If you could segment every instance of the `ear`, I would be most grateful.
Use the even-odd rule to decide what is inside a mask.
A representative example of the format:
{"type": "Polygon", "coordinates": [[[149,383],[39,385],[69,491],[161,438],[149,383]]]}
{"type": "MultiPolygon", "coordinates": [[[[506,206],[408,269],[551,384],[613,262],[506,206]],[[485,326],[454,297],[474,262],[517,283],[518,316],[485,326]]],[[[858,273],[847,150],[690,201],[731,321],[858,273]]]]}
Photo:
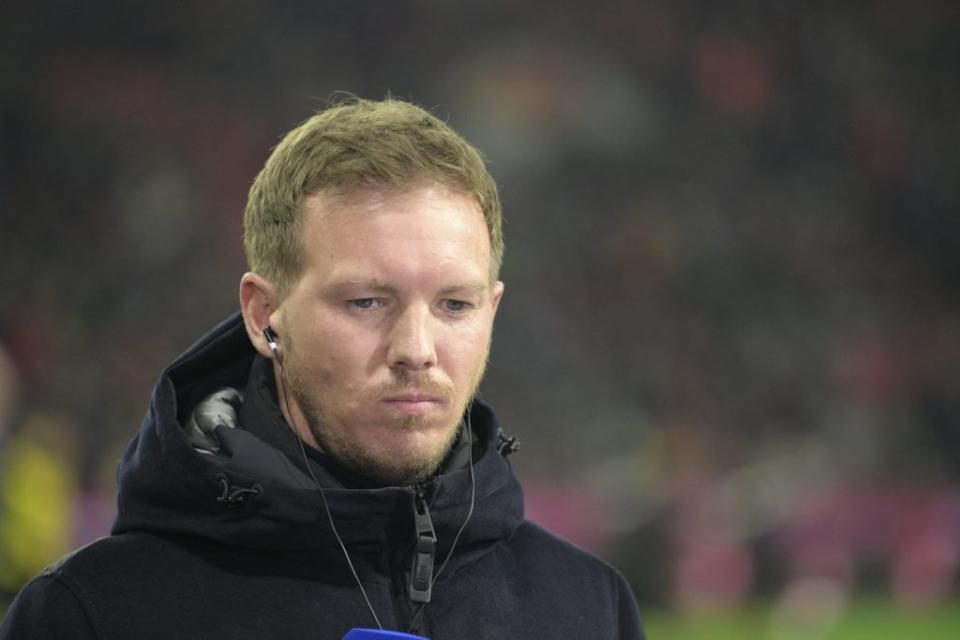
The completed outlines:
{"type": "Polygon", "coordinates": [[[274,354],[269,347],[263,334],[264,330],[271,325],[271,319],[277,311],[279,306],[279,300],[275,286],[263,277],[253,272],[246,272],[241,279],[239,292],[241,309],[246,330],[251,343],[258,352],[265,357],[272,358],[274,354]]]}
{"type": "Polygon", "coordinates": [[[492,288],[492,306],[494,314],[495,315],[498,308],[503,295],[505,288],[505,284],[501,281],[496,281],[492,288]]]}

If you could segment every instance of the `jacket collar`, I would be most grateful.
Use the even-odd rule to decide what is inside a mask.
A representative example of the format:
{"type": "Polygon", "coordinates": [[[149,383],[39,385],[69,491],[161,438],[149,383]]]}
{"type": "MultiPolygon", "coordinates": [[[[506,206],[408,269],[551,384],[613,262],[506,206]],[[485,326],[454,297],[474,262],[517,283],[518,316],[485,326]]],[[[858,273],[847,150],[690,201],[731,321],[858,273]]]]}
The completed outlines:
{"type": "MultiPolygon", "coordinates": [[[[157,381],[146,418],[122,457],[119,469],[119,512],[112,533],[139,531],[198,538],[245,549],[282,550],[330,548],[338,545],[330,530],[316,485],[288,456],[250,430],[217,428],[222,445],[220,455],[208,456],[196,452],[188,442],[182,425],[196,403],[223,386],[245,388],[256,354],[247,337],[239,314],[234,314],[176,359],[157,381]],[[236,495],[233,504],[223,496],[236,495]]],[[[481,401],[474,401],[469,415],[480,453],[473,465],[476,493],[474,514],[459,543],[464,547],[508,537],[523,519],[522,492],[509,463],[497,450],[500,428],[491,409],[481,401]]],[[[409,543],[413,537],[412,507],[415,491],[408,486],[373,489],[327,488],[325,494],[344,543],[354,548],[409,543]]],[[[467,514],[471,492],[471,468],[465,466],[436,476],[426,490],[438,542],[437,554],[443,554],[467,514]]]]}

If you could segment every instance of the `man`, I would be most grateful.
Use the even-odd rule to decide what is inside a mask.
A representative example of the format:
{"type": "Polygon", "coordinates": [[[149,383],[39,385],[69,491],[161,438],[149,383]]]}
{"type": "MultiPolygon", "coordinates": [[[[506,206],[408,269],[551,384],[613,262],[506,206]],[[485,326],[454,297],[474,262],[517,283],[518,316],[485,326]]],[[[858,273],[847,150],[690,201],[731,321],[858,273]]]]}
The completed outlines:
{"type": "Polygon", "coordinates": [[[476,150],[441,121],[409,102],[356,100],[326,109],[292,131],[279,143],[251,188],[243,227],[250,270],[240,281],[241,312],[211,331],[166,369],[155,388],[147,418],[119,464],[119,512],[111,535],[58,562],[22,590],[3,624],[1,638],[342,638],[354,628],[398,630],[436,639],[642,638],[635,600],[617,571],[523,519],[522,493],[505,455],[513,450],[489,407],[474,398],[489,352],[493,322],[505,285],[497,279],[504,250],[497,188],[476,150]]]}

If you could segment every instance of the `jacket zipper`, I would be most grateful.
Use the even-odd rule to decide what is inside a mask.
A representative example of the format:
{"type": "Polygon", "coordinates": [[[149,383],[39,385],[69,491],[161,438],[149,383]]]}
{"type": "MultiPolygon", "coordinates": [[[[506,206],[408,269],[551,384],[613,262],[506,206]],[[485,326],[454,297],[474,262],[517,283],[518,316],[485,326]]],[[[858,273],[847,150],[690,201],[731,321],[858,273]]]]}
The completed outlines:
{"type": "Polygon", "coordinates": [[[423,484],[415,486],[414,507],[413,511],[416,540],[416,544],[414,549],[408,587],[408,597],[412,603],[418,603],[422,605],[431,602],[433,574],[436,550],[436,535],[425,496],[427,487],[423,484]]]}

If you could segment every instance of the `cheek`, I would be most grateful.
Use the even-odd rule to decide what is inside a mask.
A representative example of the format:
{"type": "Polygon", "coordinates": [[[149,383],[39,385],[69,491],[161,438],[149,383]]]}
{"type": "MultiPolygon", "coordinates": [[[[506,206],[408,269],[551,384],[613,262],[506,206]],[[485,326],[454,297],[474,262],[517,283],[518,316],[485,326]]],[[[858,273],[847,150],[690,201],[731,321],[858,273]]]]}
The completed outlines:
{"type": "Polygon", "coordinates": [[[486,359],[490,344],[490,332],[488,327],[480,326],[469,332],[461,334],[448,341],[446,352],[450,373],[466,382],[474,375],[476,371],[486,359]]]}
{"type": "Polygon", "coordinates": [[[338,322],[316,323],[310,334],[310,353],[303,354],[306,358],[319,373],[325,373],[334,379],[344,383],[350,382],[353,377],[369,370],[378,344],[378,337],[338,322]]]}

